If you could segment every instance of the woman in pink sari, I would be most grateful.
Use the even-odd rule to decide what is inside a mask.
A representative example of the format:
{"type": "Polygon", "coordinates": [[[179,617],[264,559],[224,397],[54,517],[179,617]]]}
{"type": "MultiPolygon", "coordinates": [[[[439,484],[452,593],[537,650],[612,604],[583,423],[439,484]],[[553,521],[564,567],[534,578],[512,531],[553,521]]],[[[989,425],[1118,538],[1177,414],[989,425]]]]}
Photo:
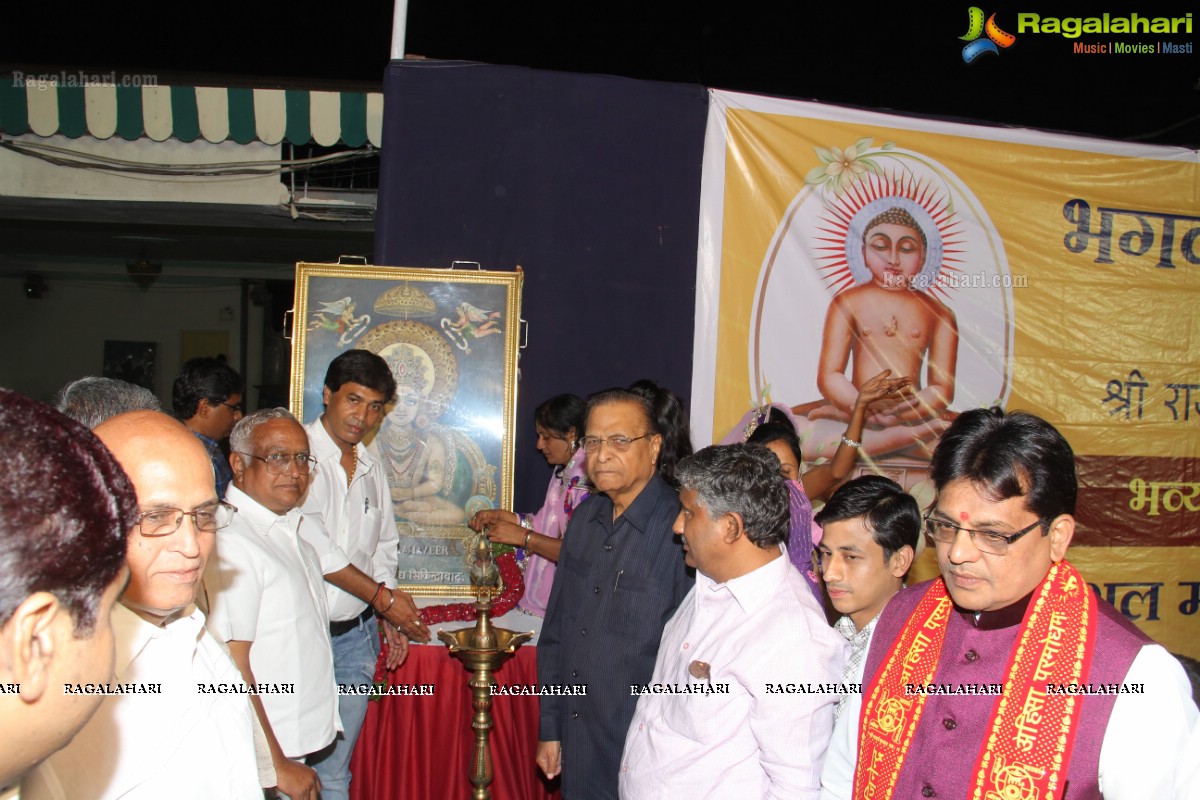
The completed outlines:
{"type": "Polygon", "coordinates": [[[542,508],[534,514],[495,509],[479,511],[470,522],[471,529],[485,531],[491,541],[510,545],[517,549],[517,559],[524,569],[525,591],[517,606],[522,611],[540,617],[544,616],[562,543],[562,535],[575,508],[588,497],[591,488],[586,476],[586,457],[576,442],[583,434],[586,415],[586,403],[575,395],[563,394],[546,400],[534,411],[538,449],[554,469],[542,508]]]}

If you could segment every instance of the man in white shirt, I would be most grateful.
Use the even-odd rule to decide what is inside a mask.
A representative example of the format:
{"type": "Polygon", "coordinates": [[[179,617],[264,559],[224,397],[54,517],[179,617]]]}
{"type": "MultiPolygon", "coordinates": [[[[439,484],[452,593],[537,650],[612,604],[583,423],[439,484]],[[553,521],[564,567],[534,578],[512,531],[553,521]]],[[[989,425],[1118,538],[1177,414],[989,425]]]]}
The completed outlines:
{"type": "MultiPolygon", "coordinates": [[[[814,519],[825,531],[817,551],[817,564],[832,604],[842,615],[833,626],[850,642],[851,650],[841,681],[844,686],[858,686],[861,682],[867,652],[876,621],[891,597],[903,588],[905,577],[914,559],[920,533],[921,517],[916,500],[892,480],[878,475],[866,475],[847,482],[837,490],[814,519]]],[[[835,713],[835,737],[840,714],[846,695],[835,713]]],[[[862,693],[860,688],[850,693],[862,693]]]]}
{"type": "MultiPolygon", "coordinates": [[[[836,709],[833,736],[845,748],[852,748],[857,734],[857,716],[842,713],[853,697],[860,698],[866,657],[877,620],[887,603],[904,585],[904,578],[913,562],[921,526],[921,517],[916,500],[892,480],[878,475],[867,475],[849,481],[836,491],[815,518],[824,531],[817,551],[817,564],[832,604],[842,615],[833,626],[852,646],[840,683],[846,689],[836,709]]],[[[832,776],[823,775],[822,784],[828,792],[832,776]]],[[[835,771],[830,758],[824,764],[824,772],[835,771]]]]}
{"type": "Polygon", "coordinates": [[[114,641],[110,615],[129,574],[125,563],[126,533],[137,518],[137,499],[129,479],[108,450],[89,431],[49,407],[9,390],[0,389],[0,451],[5,455],[5,477],[0,483],[0,786],[1,798],[21,775],[68,742],[92,716],[103,698],[98,695],[70,696],[63,691],[63,684],[109,683],[113,675],[114,641]]]}
{"type": "Polygon", "coordinates": [[[210,693],[201,686],[241,686],[239,672],[220,643],[207,634],[195,602],[218,532],[233,515],[216,497],[211,464],[201,443],[183,425],[158,411],[138,411],[115,416],[94,429],[130,476],[141,511],[129,534],[126,558],[130,572],[129,584],[112,616],[116,650],[115,676],[96,715],[70,745],[48,760],[26,786],[24,797],[96,800],[103,798],[262,798],[256,760],[252,712],[243,692],[210,693]]]}
{"type": "Polygon", "coordinates": [[[624,799],[702,797],[804,798],[818,795],[820,770],[838,695],[832,688],[844,665],[846,644],[828,625],[804,578],[792,568],[781,546],[788,533],[789,498],[775,456],[763,447],[741,444],[706,449],[681,461],[676,469],[682,509],[673,529],[682,536],[686,563],[698,571],[696,583],[664,630],[651,683],[630,690],[641,695],[627,735],[620,771],[620,795],[624,799]]]}
{"type": "Polygon", "coordinates": [[[322,789],[316,771],[300,762],[330,746],[340,728],[323,580],[316,554],[300,534],[301,527],[318,523],[303,516],[298,507],[308,487],[313,461],[304,429],[285,408],[261,410],[241,420],[231,434],[233,481],[226,498],[237,510],[206,577],[210,601],[209,628],[226,643],[246,683],[259,691],[252,699],[266,734],[281,793],[296,800],[317,800],[322,789]]]}
{"type": "MultiPolygon", "coordinates": [[[[407,636],[422,642],[429,640],[428,628],[421,622],[411,596],[394,588],[396,580],[398,535],[384,464],[361,440],[381,422],[385,405],[396,395],[396,382],[385,360],[367,350],[349,350],[333,360],[327,370],[323,392],[324,414],[306,427],[316,465],[302,511],[319,523],[301,532],[317,552],[324,579],[337,684],[360,685],[372,684],[379,653],[379,640],[374,615],[379,613],[389,644],[389,669],[400,665],[407,651],[407,636]]],[[[331,751],[313,763],[322,780],[322,800],[347,800],[351,778],[349,764],[367,709],[368,695],[350,692],[340,696],[339,709],[344,730],[331,751]]]]}

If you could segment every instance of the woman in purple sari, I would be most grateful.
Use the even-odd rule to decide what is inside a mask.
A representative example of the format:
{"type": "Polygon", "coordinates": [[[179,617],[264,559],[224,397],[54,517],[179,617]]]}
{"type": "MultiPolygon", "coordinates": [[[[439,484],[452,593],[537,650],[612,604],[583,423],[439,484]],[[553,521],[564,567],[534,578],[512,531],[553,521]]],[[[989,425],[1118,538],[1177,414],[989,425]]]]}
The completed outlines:
{"type": "Polygon", "coordinates": [[[469,524],[471,528],[485,531],[491,541],[510,545],[517,549],[517,559],[524,569],[525,592],[517,604],[518,609],[539,617],[544,616],[565,529],[574,509],[588,497],[591,488],[586,476],[586,459],[576,440],[583,434],[586,415],[586,403],[575,395],[563,394],[545,401],[534,411],[538,449],[554,469],[542,508],[533,514],[494,509],[477,512],[469,524]]]}
{"type": "MultiPolygon", "coordinates": [[[[824,499],[843,481],[848,478],[857,460],[868,408],[874,402],[900,393],[910,385],[907,378],[889,379],[890,371],[885,371],[864,383],[858,395],[849,424],[832,459],[801,474],[802,455],[800,443],[789,408],[779,405],[771,405],[752,410],[733,431],[741,433],[741,440],[766,446],[779,458],[783,475],[787,480],[791,504],[791,522],[787,549],[790,561],[805,577],[818,602],[823,602],[823,594],[813,566],[813,550],[820,541],[821,529],[813,523],[813,512],[810,498],[824,499]]],[[[732,431],[723,442],[738,441],[732,431]]]]}

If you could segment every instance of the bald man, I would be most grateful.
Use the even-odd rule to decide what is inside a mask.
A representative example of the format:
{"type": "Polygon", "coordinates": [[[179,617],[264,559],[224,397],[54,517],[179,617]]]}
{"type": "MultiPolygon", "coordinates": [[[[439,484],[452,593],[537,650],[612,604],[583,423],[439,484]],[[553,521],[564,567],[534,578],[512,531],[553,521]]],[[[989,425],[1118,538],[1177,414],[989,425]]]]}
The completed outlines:
{"type": "Polygon", "coordinates": [[[256,764],[252,712],[240,674],[225,648],[205,631],[203,614],[195,607],[204,569],[211,555],[218,530],[228,524],[233,510],[216,497],[211,464],[203,446],[182,424],[159,412],[140,411],[119,415],[99,425],[94,431],[129,475],[137,494],[139,514],[128,535],[126,557],[131,578],[111,617],[117,653],[113,683],[67,687],[63,691],[96,691],[107,695],[93,718],[70,745],[48,760],[23,790],[24,799],[65,798],[84,800],[115,798],[238,798],[261,800],[262,792],[256,764]]]}

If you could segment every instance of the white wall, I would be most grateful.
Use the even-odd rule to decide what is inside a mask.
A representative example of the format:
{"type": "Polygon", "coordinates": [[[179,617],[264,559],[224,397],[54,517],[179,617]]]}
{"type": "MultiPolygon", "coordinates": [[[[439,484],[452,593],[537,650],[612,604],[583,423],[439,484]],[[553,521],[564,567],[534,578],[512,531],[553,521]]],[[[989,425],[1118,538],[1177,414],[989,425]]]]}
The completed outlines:
{"type": "Polygon", "coordinates": [[[241,296],[240,285],[184,285],[163,282],[144,292],[128,280],[48,279],[49,289],[42,299],[32,300],[24,296],[21,277],[11,276],[0,279],[0,315],[6,331],[0,339],[0,384],[48,403],[63,384],[82,375],[102,375],[104,340],[147,341],[157,342],[156,393],[169,409],[171,386],[180,364],[181,330],[228,331],[230,347],[229,364],[246,378],[248,407],[254,408],[258,398],[252,384],[261,383],[262,309],[250,305],[248,365],[239,364],[241,296]],[[221,309],[233,308],[232,320],[221,320],[221,309]]]}

